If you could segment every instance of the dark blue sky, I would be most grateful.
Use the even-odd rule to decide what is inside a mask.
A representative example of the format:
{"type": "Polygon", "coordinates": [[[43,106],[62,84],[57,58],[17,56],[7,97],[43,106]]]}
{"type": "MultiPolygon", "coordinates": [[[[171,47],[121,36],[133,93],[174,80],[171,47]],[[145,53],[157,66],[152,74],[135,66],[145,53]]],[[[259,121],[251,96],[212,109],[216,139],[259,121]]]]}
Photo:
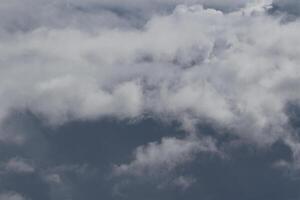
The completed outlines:
{"type": "MultiPolygon", "coordinates": [[[[128,176],[116,177],[112,175],[112,165],[116,163],[123,163],[131,160],[134,149],[141,145],[160,140],[164,137],[175,137],[182,138],[184,134],[175,122],[166,124],[150,118],[136,122],[118,121],[113,119],[97,120],[90,122],[72,122],[57,128],[52,128],[42,125],[41,121],[30,114],[17,114],[13,115],[10,120],[14,121],[13,126],[26,130],[26,134],[30,134],[30,139],[21,145],[12,145],[0,144],[1,159],[6,160],[13,156],[25,159],[31,163],[35,168],[33,172],[12,171],[1,174],[0,186],[2,191],[13,191],[33,200],[44,199],[72,199],[76,200],[87,199],[93,200],[100,199],[161,199],[165,200],[172,199],[220,199],[224,200],[235,199],[243,199],[247,200],[264,199],[276,200],[287,199],[298,199],[300,195],[298,187],[300,183],[296,172],[274,167],[274,162],[281,160],[292,161],[291,149],[281,141],[277,141],[269,147],[258,149],[254,145],[241,143],[233,147],[230,143],[239,140],[235,138],[229,137],[218,138],[219,145],[229,156],[225,158],[207,153],[200,153],[193,160],[171,171],[165,172],[157,176],[128,176]],[[193,184],[187,188],[171,183],[177,177],[188,177],[194,180],[193,184]],[[60,183],[46,177],[52,174],[58,174],[60,178],[60,183]]],[[[199,130],[215,137],[212,129],[207,126],[201,126],[199,130]]]]}

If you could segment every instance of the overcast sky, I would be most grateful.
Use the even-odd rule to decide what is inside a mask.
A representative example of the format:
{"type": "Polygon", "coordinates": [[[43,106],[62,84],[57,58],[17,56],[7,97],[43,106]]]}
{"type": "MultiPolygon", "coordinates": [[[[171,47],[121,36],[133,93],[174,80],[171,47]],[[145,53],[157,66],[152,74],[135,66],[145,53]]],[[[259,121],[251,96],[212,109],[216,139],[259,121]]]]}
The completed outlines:
{"type": "Polygon", "coordinates": [[[300,200],[300,0],[1,0],[0,5],[0,200],[200,200],[300,200]]]}

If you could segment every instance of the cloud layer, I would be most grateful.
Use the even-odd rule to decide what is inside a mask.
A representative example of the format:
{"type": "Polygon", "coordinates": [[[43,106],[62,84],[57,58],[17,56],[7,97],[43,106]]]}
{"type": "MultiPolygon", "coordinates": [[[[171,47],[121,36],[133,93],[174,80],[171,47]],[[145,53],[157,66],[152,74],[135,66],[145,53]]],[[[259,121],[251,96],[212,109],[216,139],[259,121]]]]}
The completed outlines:
{"type": "MultiPolygon", "coordinates": [[[[152,16],[141,29],[132,28],[127,30],[106,28],[96,25],[95,31],[91,32],[83,27],[66,26],[53,28],[49,21],[41,21],[39,26],[28,32],[15,32],[1,37],[1,110],[0,115],[3,120],[13,110],[28,110],[44,118],[51,124],[59,124],[76,119],[94,119],[105,116],[114,116],[124,118],[138,117],[146,113],[166,117],[183,118],[188,121],[213,120],[216,124],[239,130],[251,137],[259,137],[259,141],[271,140],[278,135],[287,119],[284,109],[288,102],[298,100],[297,89],[299,54],[298,42],[300,43],[298,35],[299,24],[297,20],[283,25],[278,17],[269,16],[266,12],[269,3],[258,1],[257,5],[249,2],[247,7],[228,13],[213,9],[205,9],[200,5],[188,6],[179,4],[171,14],[152,16]]],[[[14,10],[21,5],[16,1],[8,4],[14,10]]],[[[76,1],[72,3],[88,5],[96,2],[81,3],[76,1]]],[[[13,24],[8,19],[2,23],[13,24]]],[[[100,8],[105,2],[99,2],[100,8]]],[[[2,32],[10,32],[8,28],[2,32]]],[[[4,4],[4,9],[10,11],[4,4]]],[[[29,17],[20,15],[25,19],[29,17]]],[[[76,17],[72,20],[77,21],[76,17]]]]}
{"type": "MultiPolygon", "coordinates": [[[[218,138],[228,134],[232,137],[261,149],[270,148],[280,140],[291,149],[293,160],[279,161],[279,165],[295,170],[300,166],[300,146],[297,129],[291,124],[291,110],[298,108],[300,101],[299,81],[300,77],[300,23],[298,18],[300,11],[300,3],[296,0],[151,0],[89,0],[85,1],[79,0],[25,0],[4,0],[0,6],[0,138],[3,143],[25,144],[28,136],[10,125],[10,117],[16,113],[30,113],[43,123],[50,129],[55,129],[76,121],[84,122],[108,119],[138,123],[149,116],[163,123],[178,122],[186,135],[163,137],[156,141],[138,144],[131,158],[121,163],[113,163],[113,172],[114,177],[152,175],[161,172],[168,173],[193,160],[200,154],[205,153],[222,154],[226,145],[231,146],[237,145],[230,142],[222,147],[218,138]],[[208,123],[214,130],[217,136],[207,134],[207,130],[198,127],[208,123]]],[[[36,173],[33,162],[11,155],[2,165],[4,173],[29,174],[36,173]]],[[[53,185],[61,183],[61,174],[68,170],[55,168],[46,172],[37,172],[53,185]]],[[[192,177],[181,175],[167,182],[176,186],[181,185],[184,190],[197,181],[192,177]]],[[[22,199],[23,197],[9,191],[3,194],[5,198],[22,199]]]]}

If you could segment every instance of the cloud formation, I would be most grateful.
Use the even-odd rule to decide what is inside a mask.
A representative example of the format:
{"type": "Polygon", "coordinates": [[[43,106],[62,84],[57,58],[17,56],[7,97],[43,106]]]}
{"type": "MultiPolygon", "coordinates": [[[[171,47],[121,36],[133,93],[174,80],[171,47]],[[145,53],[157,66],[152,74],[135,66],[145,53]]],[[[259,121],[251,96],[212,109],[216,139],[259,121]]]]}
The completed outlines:
{"type": "Polygon", "coordinates": [[[280,11],[286,12],[286,13],[294,15],[299,15],[300,13],[300,5],[299,1],[295,0],[284,0],[286,1],[280,0],[274,0],[273,2],[273,6],[280,11]]]}
{"type": "MultiPolygon", "coordinates": [[[[24,141],[23,136],[8,133],[5,123],[11,114],[17,112],[29,112],[49,126],[58,127],[73,121],[84,121],[111,118],[121,120],[138,120],[148,115],[162,121],[178,120],[189,136],[179,139],[174,137],[164,138],[160,141],[140,145],[134,153],[132,161],[115,166],[114,173],[118,175],[136,175],[155,172],[159,168],[172,169],[189,161],[199,152],[215,152],[219,151],[214,142],[205,140],[197,130],[198,124],[207,123],[218,129],[218,135],[227,132],[244,141],[259,147],[268,147],[280,139],[293,149],[294,163],[298,167],[300,147],[298,138],[290,126],[288,108],[291,103],[297,107],[299,103],[300,26],[299,20],[300,6],[297,0],[176,0],[154,1],[140,0],[88,0],[58,1],[40,0],[5,0],[0,6],[0,132],[0,140],[4,142],[15,142],[19,144],[24,141]],[[293,20],[284,21],[286,15],[294,15],[293,20]]],[[[19,172],[33,172],[34,168],[19,159],[14,158],[6,164],[6,168],[19,172]]],[[[189,186],[187,179],[179,178],[173,183],[189,186]]],[[[49,176],[47,180],[58,181],[59,176],[49,176]]]]}
{"type": "Polygon", "coordinates": [[[297,88],[291,86],[297,85],[297,70],[299,49],[296,44],[300,42],[298,37],[299,21],[282,25],[279,17],[268,16],[264,8],[267,4],[252,4],[240,10],[228,13],[213,9],[204,9],[201,5],[191,6],[180,5],[169,15],[151,17],[142,29],[119,30],[115,29],[100,29],[94,34],[80,26],[81,29],[69,27],[57,28],[47,27],[47,23],[28,32],[1,37],[1,104],[1,119],[5,118],[12,110],[28,110],[44,118],[51,124],[59,124],[76,119],[95,119],[103,116],[130,117],[137,117],[146,113],[152,113],[159,116],[166,115],[177,118],[187,118],[199,121],[205,119],[214,121],[218,124],[243,130],[237,132],[258,132],[249,134],[244,137],[259,137],[258,141],[273,140],[287,120],[284,109],[288,101],[298,101],[297,88]],[[276,129],[271,131],[266,130],[272,128],[276,129]]]}
{"type": "MultiPolygon", "coordinates": [[[[200,152],[217,153],[217,149],[214,143],[211,139],[196,140],[192,138],[183,140],[172,138],[163,138],[161,143],[150,143],[145,146],[141,146],[137,148],[134,154],[134,160],[129,164],[122,164],[114,167],[114,175],[118,176],[122,175],[147,176],[159,176],[164,173],[169,171],[180,165],[192,160],[195,155],[200,152]]],[[[181,178],[174,183],[177,184],[182,185],[183,188],[188,187],[189,181],[181,178]]]]}
{"type": "Polygon", "coordinates": [[[29,163],[26,162],[26,160],[19,158],[13,158],[9,160],[4,164],[4,169],[9,172],[22,173],[31,173],[35,171],[34,167],[29,163]]]}
{"type": "Polygon", "coordinates": [[[25,200],[25,198],[19,194],[11,192],[6,192],[8,193],[4,193],[0,194],[0,199],[3,200],[25,200]]]}

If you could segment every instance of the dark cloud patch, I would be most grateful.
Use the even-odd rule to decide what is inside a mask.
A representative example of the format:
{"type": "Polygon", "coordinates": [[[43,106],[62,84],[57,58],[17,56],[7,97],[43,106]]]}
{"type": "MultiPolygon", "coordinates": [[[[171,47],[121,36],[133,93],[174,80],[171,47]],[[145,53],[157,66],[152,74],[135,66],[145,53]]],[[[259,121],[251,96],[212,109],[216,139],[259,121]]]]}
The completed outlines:
{"type": "MultiPolygon", "coordinates": [[[[184,133],[180,131],[179,126],[173,123],[165,124],[150,118],[135,122],[109,120],[98,120],[90,122],[74,122],[55,128],[49,128],[31,115],[18,115],[14,118],[19,126],[32,124],[32,132],[28,134],[30,140],[25,140],[24,144],[14,147],[20,151],[14,151],[10,149],[2,149],[2,155],[8,155],[13,152],[13,156],[26,157],[35,167],[35,171],[31,173],[20,173],[2,172],[0,186],[3,191],[13,191],[35,200],[41,199],[60,199],[71,198],[77,200],[87,199],[95,200],[100,198],[111,199],[180,199],[184,198],[193,199],[241,199],[246,200],[263,199],[296,199],[300,197],[298,186],[300,181],[290,179],[289,174],[274,165],[280,160],[292,161],[292,151],[283,141],[279,141],[267,148],[258,149],[251,144],[241,143],[234,138],[223,138],[215,137],[213,133],[216,129],[208,125],[199,126],[198,132],[206,133],[219,141],[220,146],[228,156],[224,157],[200,153],[193,161],[177,168],[159,177],[115,177],[111,176],[112,164],[125,162],[131,159],[132,151],[139,146],[155,141],[167,136],[172,137],[182,138],[184,133]],[[45,150],[40,152],[39,142],[44,145],[45,150]]],[[[6,160],[1,157],[2,162],[6,160]]]]}
{"type": "Polygon", "coordinates": [[[289,117],[289,124],[292,128],[297,130],[297,132],[299,132],[300,124],[300,119],[299,115],[300,111],[300,107],[295,103],[292,102],[290,103],[286,106],[286,111],[289,117]]]}
{"type": "Polygon", "coordinates": [[[176,122],[171,122],[166,124],[150,118],[136,122],[124,121],[117,121],[113,119],[102,120],[98,120],[90,122],[74,122],[55,128],[49,127],[33,115],[29,113],[16,113],[9,118],[7,122],[13,122],[14,131],[21,131],[24,138],[22,144],[8,143],[4,143],[1,147],[1,163],[5,163],[11,158],[16,157],[25,158],[32,163],[35,168],[34,172],[26,173],[22,173],[8,172],[4,170],[0,174],[1,178],[1,182],[0,186],[3,191],[14,191],[32,199],[51,199],[52,196],[59,200],[69,196],[73,199],[82,199],[86,198],[93,199],[104,198],[108,199],[112,198],[112,189],[114,184],[111,179],[111,168],[114,163],[120,163],[124,162],[130,158],[132,152],[137,146],[158,140],[163,137],[168,136],[182,137],[183,133],[176,122]]]}
{"type": "Polygon", "coordinates": [[[174,122],[167,125],[150,118],[135,122],[121,121],[117,121],[113,119],[104,120],[93,122],[78,122],[70,123],[53,130],[53,132],[48,133],[48,140],[53,146],[52,154],[57,156],[57,158],[63,160],[69,159],[71,161],[80,162],[84,163],[85,161],[92,162],[96,164],[102,164],[103,162],[112,163],[123,161],[137,146],[151,142],[156,141],[165,136],[181,136],[182,134],[179,129],[180,127],[174,122]],[[98,156],[94,156],[96,152],[98,156]]]}
{"type": "Polygon", "coordinates": [[[276,11],[282,12],[286,13],[290,15],[294,15],[298,16],[300,13],[300,2],[296,0],[274,0],[273,3],[273,10],[276,11]]]}
{"type": "Polygon", "coordinates": [[[16,0],[11,1],[5,0],[0,7],[1,15],[0,23],[2,27],[1,31],[12,33],[25,33],[33,31],[36,29],[42,28],[59,29],[68,27],[88,31],[97,31],[100,29],[112,29],[110,28],[123,29],[142,28],[153,15],[162,15],[171,13],[177,5],[187,3],[191,5],[195,3],[203,3],[205,7],[214,8],[226,11],[230,11],[235,10],[244,6],[247,0],[238,1],[234,0],[227,0],[228,2],[221,3],[217,1],[198,0],[194,1],[193,0],[159,1],[144,1],[128,0],[124,1],[90,0],[86,1],[74,0],[70,1],[66,0],[50,1],[52,0],[27,0],[24,5],[24,1],[16,0]],[[232,7],[233,3],[237,4],[232,7]]]}
{"type": "Polygon", "coordinates": [[[46,184],[38,174],[32,173],[34,174],[11,174],[1,175],[1,182],[0,180],[1,191],[5,192],[6,191],[13,191],[17,193],[21,194],[30,199],[35,200],[42,199],[46,200],[50,200],[50,195],[49,197],[50,191],[48,185],[46,184]]]}
{"type": "Polygon", "coordinates": [[[271,151],[266,153],[253,149],[253,147],[246,146],[236,149],[232,158],[228,161],[222,161],[218,160],[216,161],[200,162],[199,166],[192,171],[196,171],[196,177],[199,177],[199,186],[193,189],[196,194],[198,190],[202,191],[207,198],[218,199],[276,199],[291,199],[300,197],[297,188],[298,183],[292,182],[279,171],[271,167],[275,157],[277,159],[281,157],[276,148],[271,151]]]}
{"type": "Polygon", "coordinates": [[[282,159],[291,160],[291,149],[281,142],[278,142],[271,147],[271,149],[265,150],[258,150],[253,146],[245,144],[230,149],[231,154],[230,158],[224,160],[213,156],[199,156],[194,162],[179,169],[167,178],[159,178],[155,180],[141,177],[137,180],[119,183],[119,195],[125,199],[142,199],[145,193],[146,199],[160,198],[167,199],[180,199],[184,198],[191,199],[199,199],[199,197],[206,199],[241,199],[245,200],[264,199],[298,199],[300,194],[297,188],[300,182],[291,180],[283,171],[273,166],[276,161],[282,159]],[[196,178],[196,181],[187,189],[183,191],[171,184],[179,175],[183,176],[196,178]],[[162,188],[159,187],[165,184],[162,188]]]}

